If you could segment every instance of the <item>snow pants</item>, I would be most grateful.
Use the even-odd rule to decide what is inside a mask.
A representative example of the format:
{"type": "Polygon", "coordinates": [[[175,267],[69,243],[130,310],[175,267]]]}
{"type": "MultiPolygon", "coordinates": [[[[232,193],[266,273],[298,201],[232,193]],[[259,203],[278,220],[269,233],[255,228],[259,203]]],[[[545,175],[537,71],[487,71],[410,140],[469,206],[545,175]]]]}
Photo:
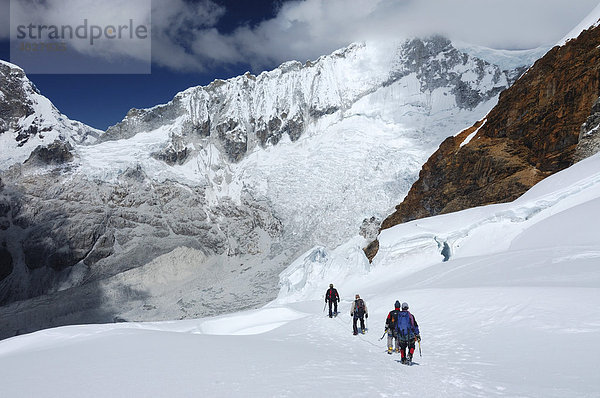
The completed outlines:
{"type": "Polygon", "coordinates": [[[395,345],[395,348],[398,352],[400,349],[400,343],[395,331],[391,332],[392,331],[389,331],[387,337],[387,343],[388,349],[394,349],[394,344],[393,346],[394,338],[396,343],[395,345]]]}
{"type": "Polygon", "coordinates": [[[357,321],[360,320],[360,326],[362,331],[364,331],[365,330],[364,315],[363,316],[359,316],[355,314],[353,317],[353,331],[355,335],[358,334],[357,321]]]}
{"type": "Polygon", "coordinates": [[[337,313],[337,300],[328,300],[329,306],[329,317],[332,317],[333,314],[334,313],[338,314],[337,313]],[[332,304],[333,306],[333,313],[332,312],[332,304]]]}
{"type": "Polygon", "coordinates": [[[415,342],[414,338],[407,341],[408,340],[400,340],[400,349],[401,357],[404,358],[406,357],[406,348],[410,349],[408,353],[409,355],[411,359],[415,350],[415,342]]]}

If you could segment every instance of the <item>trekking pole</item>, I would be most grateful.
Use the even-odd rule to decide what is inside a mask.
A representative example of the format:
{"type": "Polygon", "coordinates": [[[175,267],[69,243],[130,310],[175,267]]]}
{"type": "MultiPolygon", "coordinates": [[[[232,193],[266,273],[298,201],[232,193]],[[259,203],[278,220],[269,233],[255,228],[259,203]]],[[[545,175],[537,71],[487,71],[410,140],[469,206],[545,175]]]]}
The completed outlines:
{"type": "Polygon", "coordinates": [[[326,301],[324,305],[323,312],[324,312],[327,305],[327,303],[326,301]]]}
{"type": "Polygon", "coordinates": [[[419,352],[421,358],[422,356],[421,351],[421,347],[420,340],[419,338],[418,340],[419,352]]]}
{"type": "Polygon", "coordinates": [[[388,329],[386,328],[383,335],[382,336],[379,340],[382,340],[388,332],[388,329]]]}

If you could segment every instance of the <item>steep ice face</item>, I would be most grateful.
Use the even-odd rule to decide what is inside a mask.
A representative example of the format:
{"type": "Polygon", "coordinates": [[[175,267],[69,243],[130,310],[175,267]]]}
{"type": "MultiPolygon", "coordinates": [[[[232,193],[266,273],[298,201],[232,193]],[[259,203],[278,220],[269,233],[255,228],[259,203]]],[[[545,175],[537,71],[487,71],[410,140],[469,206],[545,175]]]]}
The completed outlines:
{"type": "Polygon", "coordinates": [[[284,137],[294,142],[324,118],[331,116],[337,119],[344,118],[349,110],[360,100],[410,77],[413,83],[409,90],[418,93],[431,94],[442,87],[448,99],[444,105],[463,110],[471,110],[494,97],[516,77],[514,71],[503,71],[498,67],[458,51],[444,38],[434,37],[427,40],[414,39],[396,45],[355,44],[303,65],[295,61],[285,63],[274,70],[254,76],[249,73],[226,81],[217,80],[205,87],[195,87],[180,93],[169,103],[145,110],[132,110],[122,122],[108,129],[102,140],[114,140],[130,138],[137,134],[167,127],[173,143],[164,149],[168,155],[178,151],[180,160],[191,154],[191,144],[195,142],[211,142],[232,162],[237,162],[258,146],[265,147],[279,143],[284,137]],[[181,152],[186,147],[185,155],[181,152]]]}
{"type": "Polygon", "coordinates": [[[37,146],[49,144],[56,140],[67,142],[74,144],[95,142],[101,131],[92,128],[82,123],[70,120],[59,112],[46,97],[42,96],[37,89],[27,78],[21,68],[7,62],[0,61],[0,145],[2,152],[0,159],[0,170],[4,170],[14,163],[22,163],[37,146]]]}

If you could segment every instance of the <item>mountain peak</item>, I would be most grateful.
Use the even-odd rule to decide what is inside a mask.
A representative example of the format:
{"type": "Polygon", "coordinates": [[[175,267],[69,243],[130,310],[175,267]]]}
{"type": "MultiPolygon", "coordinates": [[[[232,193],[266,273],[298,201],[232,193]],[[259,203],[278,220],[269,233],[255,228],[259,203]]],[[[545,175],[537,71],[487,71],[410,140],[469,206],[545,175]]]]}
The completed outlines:
{"type": "Polygon", "coordinates": [[[59,112],[49,100],[41,94],[35,86],[27,77],[21,68],[10,63],[2,61],[0,65],[0,145],[3,150],[3,156],[0,160],[0,170],[6,169],[13,164],[25,161],[36,147],[50,144],[57,140],[74,143],[93,142],[99,136],[101,132],[82,123],[70,120],[59,112]]]}
{"type": "Polygon", "coordinates": [[[392,43],[355,43],[310,62],[289,61],[270,71],[265,71],[256,76],[246,74],[226,80],[215,80],[207,86],[193,87],[177,94],[171,102],[148,109],[130,112],[124,120],[108,129],[102,141],[129,138],[139,133],[149,132],[167,126],[171,134],[191,143],[197,139],[208,139],[233,162],[238,162],[255,148],[275,145],[284,138],[295,142],[323,117],[339,118],[362,97],[415,73],[422,92],[432,92],[443,87],[450,87],[453,97],[460,108],[471,109],[495,96],[521,72],[506,72],[495,66],[461,52],[454,48],[449,40],[438,35],[425,39],[413,39],[392,43]]]}

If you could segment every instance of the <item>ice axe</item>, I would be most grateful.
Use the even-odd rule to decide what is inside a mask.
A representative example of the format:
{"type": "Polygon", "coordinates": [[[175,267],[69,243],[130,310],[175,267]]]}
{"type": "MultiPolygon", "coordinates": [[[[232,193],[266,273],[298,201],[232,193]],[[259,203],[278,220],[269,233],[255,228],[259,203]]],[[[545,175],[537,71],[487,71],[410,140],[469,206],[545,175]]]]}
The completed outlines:
{"type": "Polygon", "coordinates": [[[420,342],[420,338],[418,339],[416,339],[418,343],[419,348],[419,352],[421,358],[422,357],[421,348],[420,342]]]}
{"type": "Polygon", "coordinates": [[[388,331],[387,327],[384,332],[384,333],[379,340],[382,340],[388,332],[388,331]]]}

